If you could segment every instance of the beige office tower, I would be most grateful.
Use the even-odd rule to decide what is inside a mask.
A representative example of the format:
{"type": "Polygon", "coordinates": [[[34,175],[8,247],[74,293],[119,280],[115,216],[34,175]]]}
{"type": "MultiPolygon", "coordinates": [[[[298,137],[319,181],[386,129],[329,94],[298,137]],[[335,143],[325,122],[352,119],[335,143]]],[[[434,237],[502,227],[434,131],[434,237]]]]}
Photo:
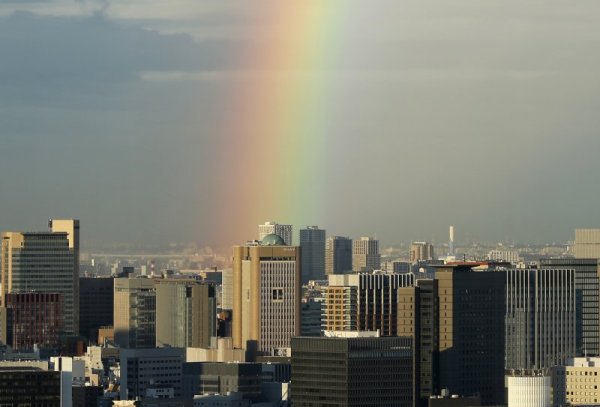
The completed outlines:
{"type": "Polygon", "coordinates": [[[575,243],[573,249],[573,251],[575,258],[592,259],[600,259],[600,229],[575,229],[575,243]]]}
{"type": "Polygon", "coordinates": [[[358,286],[341,285],[339,286],[330,286],[325,288],[324,293],[324,303],[322,309],[322,315],[321,322],[323,331],[358,331],[358,286]]]}
{"type": "Polygon", "coordinates": [[[203,283],[193,279],[167,279],[165,280],[155,280],[156,296],[156,347],[162,347],[166,346],[183,348],[191,347],[210,348],[211,338],[216,336],[216,306],[215,287],[210,284],[203,283]]]}
{"type": "Polygon", "coordinates": [[[265,236],[273,234],[280,236],[282,238],[286,245],[291,246],[293,243],[292,225],[279,224],[276,222],[272,222],[268,221],[263,224],[259,225],[259,240],[262,241],[265,236]]]}
{"type": "Polygon", "coordinates": [[[75,267],[74,250],[71,249],[68,234],[63,232],[3,232],[2,236],[1,261],[0,267],[1,273],[1,284],[0,295],[3,307],[5,303],[5,294],[10,293],[24,293],[28,292],[51,293],[57,293],[62,295],[62,304],[61,311],[64,331],[64,335],[78,335],[78,322],[75,295],[75,267]]]}
{"type": "Polygon", "coordinates": [[[377,270],[381,268],[381,257],[379,253],[379,241],[370,237],[361,237],[360,240],[354,240],[352,243],[352,265],[353,271],[362,272],[377,270]]]}
{"type": "Polygon", "coordinates": [[[123,348],[146,348],[155,347],[156,337],[156,293],[154,280],[143,278],[117,278],[114,282],[114,338],[116,343],[123,348]]]}
{"type": "Polygon", "coordinates": [[[410,262],[415,263],[422,261],[434,260],[434,250],[433,246],[429,243],[425,242],[413,242],[410,247],[410,262]]]}
{"type": "Polygon", "coordinates": [[[290,348],[292,337],[300,334],[301,322],[300,314],[301,296],[301,276],[300,251],[299,247],[287,246],[279,235],[268,235],[263,238],[261,245],[233,246],[233,287],[232,334],[234,347],[246,349],[253,346],[252,342],[256,341],[257,348],[260,353],[270,355],[277,353],[277,349],[290,348]]]}
{"type": "Polygon", "coordinates": [[[73,282],[74,292],[74,301],[73,306],[74,312],[75,332],[79,334],[79,289],[80,267],[80,224],[78,219],[49,219],[48,226],[52,232],[66,232],[69,243],[69,249],[73,252],[74,264],[73,282]]]}

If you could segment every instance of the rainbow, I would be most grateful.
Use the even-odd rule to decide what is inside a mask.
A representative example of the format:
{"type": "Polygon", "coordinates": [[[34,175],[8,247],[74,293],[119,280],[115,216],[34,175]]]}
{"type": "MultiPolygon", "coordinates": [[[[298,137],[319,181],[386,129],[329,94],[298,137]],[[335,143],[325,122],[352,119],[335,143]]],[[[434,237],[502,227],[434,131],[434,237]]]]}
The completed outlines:
{"type": "Polygon", "coordinates": [[[241,242],[256,237],[258,224],[270,220],[294,224],[295,228],[323,221],[322,197],[326,184],[324,166],[329,148],[327,130],[331,102],[323,78],[328,77],[318,68],[327,67],[329,59],[335,58],[344,39],[330,34],[340,31],[335,25],[345,13],[342,1],[329,1],[269,2],[267,25],[277,27],[268,41],[256,41],[240,54],[239,65],[250,69],[240,73],[242,77],[232,89],[228,106],[223,118],[222,134],[223,170],[215,174],[220,180],[219,196],[225,200],[218,203],[217,212],[225,211],[229,215],[225,227],[219,228],[221,241],[241,242]]]}

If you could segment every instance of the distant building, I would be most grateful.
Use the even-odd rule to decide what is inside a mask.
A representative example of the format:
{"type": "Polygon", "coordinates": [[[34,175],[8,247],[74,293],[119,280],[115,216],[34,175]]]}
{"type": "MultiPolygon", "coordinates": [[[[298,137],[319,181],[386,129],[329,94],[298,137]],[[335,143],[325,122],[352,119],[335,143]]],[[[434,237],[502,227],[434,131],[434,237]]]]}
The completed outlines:
{"type": "Polygon", "coordinates": [[[74,250],[68,232],[6,232],[2,234],[1,269],[1,286],[0,293],[1,301],[5,301],[5,293],[22,293],[35,291],[41,293],[57,293],[62,295],[62,312],[64,333],[68,335],[77,335],[79,331],[78,326],[79,321],[78,314],[78,277],[74,250]]]}
{"type": "Polygon", "coordinates": [[[393,262],[392,263],[392,270],[390,270],[394,273],[407,273],[411,272],[412,268],[412,267],[411,263],[402,261],[395,261],[393,262]]]}
{"type": "Polygon", "coordinates": [[[261,240],[261,245],[241,246],[234,246],[233,251],[233,342],[236,347],[247,349],[249,341],[256,344],[258,351],[264,354],[272,354],[281,348],[289,348],[291,337],[299,334],[301,325],[300,307],[301,297],[301,264],[299,247],[287,246],[281,237],[276,235],[267,235],[261,240]]]}
{"type": "Polygon", "coordinates": [[[79,299],[80,309],[80,335],[86,337],[93,343],[98,343],[98,331],[102,326],[113,326],[114,308],[114,278],[81,278],[80,280],[80,295],[79,299]]]}
{"type": "Polygon", "coordinates": [[[293,244],[292,225],[288,225],[280,224],[273,222],[268,221],[263,224],[259,225],[259,241],[262,241],[265,236],[273,234],[280,236],[284,241],[286,246],[290,246],[293,244]]]}
{"type": "Polygon", "coordinates": [[[519,252],[515,250],[491,250],[488,254],[488,260],[500,262],[506,262],[516,264],[520,262],[519,252]]]}
{"type": "Polygon", "coordinates": [[[62,295],[57,293],[40,293],[31,292],[27,293],[9,293],[5,295],[5,306],[0,309],[1,321],[0,342],[7,344],[17,351],[34,349],[34,345],[44,349],[58,349],[60,344],[59,340],[63,322],[62,309],[62,295]]]}
{"type": "Polygon", "coordinates": [[[467,395],[480,394],[483,405],[504,404],[504,352],[505,286],[506,274],[501,270],[478,270],[470,264],[455,264],[438,267],[434,277],[438,282],[439,310],[439,384],[441,389],[448,389],[451,394],[467,395]]]}
{"type": "Polygon", "coordinates": [[[322,322],[323,330],[350,331],[374,331],[379,330],[382,336],[395,336],[397,332],[397,313],[398,309],[397,294],[399,288],[414,285],[414,277],[413,273],[401,274],[374,272],[329,276],[329,285],[324,292],[324,301],[322,322]]]}
{"type": "Polygon", "coordinates": [[[232,310],[233,306],[233,269],[224,269],[222,272],[222,280],[221,303],[221,309],[226,310],[232,310]]]}
{"type": "Polygon", "coordinates": [[[310,280],[323,280],[325,277],[325,248],[326,234],[325,230],[317,228],[319,226],[309,226],[305,229],[301,229],[299,234],[301,251],[302,281],[305,285],[310,280]]]}
{"type": "Polygon", "coordinates": [[[211,284],[202,283],[192,279],[168,279],[155,281],[156,299],[156,346],[184,347],[197,347],[206,348],[210,347],[211,339],[216,337],[216,308],[215,287],[211,284]]]}
{"type": "Polygon", "coordinates": [[[378,270],[381,268],[381,257],[379,251],[379,241],[370,237],[361,237],[360,240],[354,240],[352,243],[352,271],[363,272],[378,270]]]}
{"type": "Polygon", "coordinates": [[[120,354],[120,367],[121,371],[120,384],[120,396],[121,400],[134,400],[138,398],[145,398],[148,389],[159,386],[164,389],[172,388],[174,397],[181,397],[182,389],[182,368],[185,358],[185,349],[177,348],[154,348],[150,349],[121,349],[120,354]]]}
{"type": "Polygon", "coordinates": [[[292,376],[290,394],[290,401],[294,407],[359,406],[413,406],[412,339],[403,337],[368,337],[364,336],[354,337],[323,337],[319,338],[299,337],[292,338],[292,376]]]}
{"type": "Polygon", "coordinates": [[[326,275],[339,274],[343,274],[352,270],[352,239],[346,237],[336,236],[332,236],[326,239],[325,259],[326,275]]]}
{"type": "Polygon", "coordinates": [[[576,306],[575,289],[575,274],[573,269],[508,269],[506,273],[506,369],[542,369],[565,363],[567,359],[575,356],[576,349],[575,338],[575,310],[576,306]]]}
{"type": "Polygon", "coordinates": [[[582,259],[600,259],[600,229],[575,229],[575,242],[573,248],[574,257],[582,259]]]}
{"type": "Polygon", "coordinates": [[[154,280],[145,278],[118,278],[114,280],[114,340],[121,348],[151,348],[155,347],[156,341],[156,294],[154,280]]]}
{"type": "Polygon", "coordinates": [[[434,250],[433,245],[426,242],[413,242],[410,247],[410,262],[414,264],[420,261],[427,261],[434,260],[434,250]]]}
{"type": "Polygon", "coordinates": [[[598,259],[581,259],[565,258],[563,259],[542,259],[540,262],[540,267],[546,269],[573,269],[575,273],[576,307],[576,325],[575,329],[576,339],[576,352],[577,356],[596,356],[600,355],[600,305],[598,293],[600,289],[600,265],[598,259]]]}

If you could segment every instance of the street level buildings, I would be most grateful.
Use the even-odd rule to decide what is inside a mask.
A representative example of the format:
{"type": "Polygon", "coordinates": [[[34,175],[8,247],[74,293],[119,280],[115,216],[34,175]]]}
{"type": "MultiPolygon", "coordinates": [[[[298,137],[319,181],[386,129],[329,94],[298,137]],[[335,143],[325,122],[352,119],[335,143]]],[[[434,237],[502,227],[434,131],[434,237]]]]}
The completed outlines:
{"type": "Polygon", "coordinates": [[[173,397],[181,397],[182,391],[182,367],[185,360],[185,349],[179,348],[153,348],[151,349],[121,349],[120,354],[120,367],[121,371],[120,382],[120,396],[121,400],[135,400],[139,398],[145,398],[149,389],[158,388],[165,390],[172,389],[173,397]]]}

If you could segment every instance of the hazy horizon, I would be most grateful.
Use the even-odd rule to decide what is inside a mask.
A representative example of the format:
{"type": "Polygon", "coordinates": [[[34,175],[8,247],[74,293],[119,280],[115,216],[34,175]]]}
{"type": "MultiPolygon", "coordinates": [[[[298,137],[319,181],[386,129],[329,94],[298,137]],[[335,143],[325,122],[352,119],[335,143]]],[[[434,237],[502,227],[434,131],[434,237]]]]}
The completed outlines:
{"type": "Polygon", "coordinates": [[[376,236],[385,244],[423,240],[447,241],[447,226],[455,225],[458,241],[541,243],[572,241],[575,228],[600,227],[594,217],[600,201],[594,175],[599,174],[600,129],[600,3],[593,1],[430,1],[380,0],[323,3],[311,0],[284,10],[275,0],[243,1],[192,0],[154,1],[0,0],[0,219],[0,230],[45,230],[47,218],[80,218],[83,238],[90,242],[159,243],[194,241],[204,245],[226,246],[257,238],[257,225],[269,220],[293,224],[295,229],[312,224],[327,229],[327,235],[376,236]]]}

